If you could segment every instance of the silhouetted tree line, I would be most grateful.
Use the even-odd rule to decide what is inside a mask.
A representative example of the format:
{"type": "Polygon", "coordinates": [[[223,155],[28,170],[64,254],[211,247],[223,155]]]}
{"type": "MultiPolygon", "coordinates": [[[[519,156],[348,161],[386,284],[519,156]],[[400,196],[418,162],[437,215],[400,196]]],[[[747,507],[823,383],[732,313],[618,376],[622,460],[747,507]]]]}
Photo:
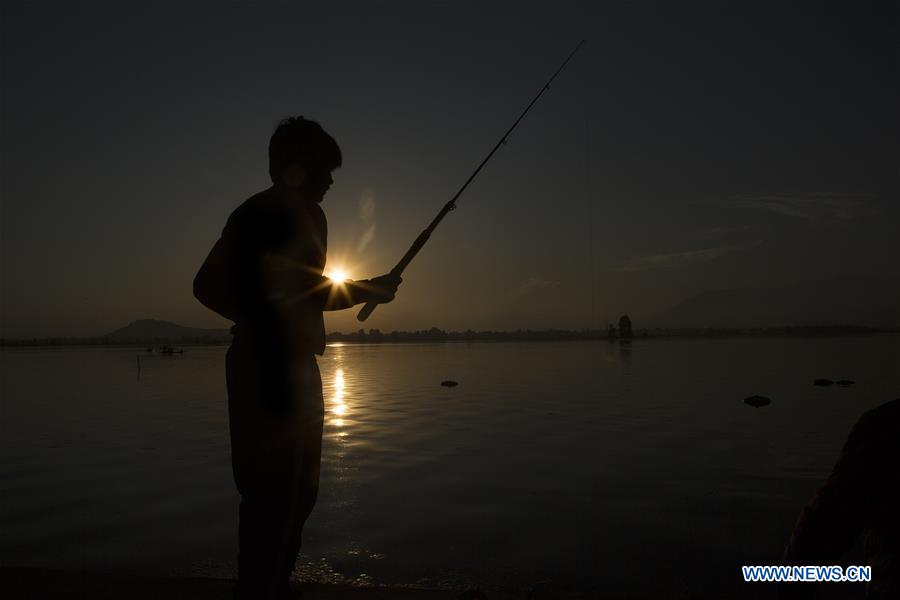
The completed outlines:
{"type": "Polygon", "coordinates": [[[383,332],[378,329],[371,329],[367,331],[361,329],[352,333],[332,332],[327,335],[327,340],[331,342],[356,342],[375,343],[386,342],[449,341],[486,340],[558,340],[607,338],[606,332],[598,330],[575,331],[551,329],[547,330],[484,331],[467,330],[463,331],[447,331],[437,328],[432,328],[427,330],[383,332]]]}
{"type": "MultiPolygon", "coordinates": [[[[627,335],[622,337],[622,329],[613,327],[603,330],[570,330],[554,329],[542,330],[522,329],[511,331],[446,331],[435,327],[425,330],[383,332],[379,329],[359,330],[350,333],[334,332],[327,334],[326,339],[330,342],[393,343],[409,342],[534,340],[542,341],[581,340],[641,338],[690,337],[717,337],[759,335],[794,336],[827,335],[857,335],[881,333],[899,333],[897,329],[885,329],[848,325],[831,325],[827,326],[791,326],[767,328],[728,329],[724,328],[661,328],[630,331],[626,329],[627,335]]],[[[0,339],[0,347],[54,346],[63,345],[96,346],[156,346],[164,344],[187,345],[212,345],[229,344],[230,340],[215,336],[121,340],[103,336],[90,338],[62,337],[19,339],[0,339]]]]}

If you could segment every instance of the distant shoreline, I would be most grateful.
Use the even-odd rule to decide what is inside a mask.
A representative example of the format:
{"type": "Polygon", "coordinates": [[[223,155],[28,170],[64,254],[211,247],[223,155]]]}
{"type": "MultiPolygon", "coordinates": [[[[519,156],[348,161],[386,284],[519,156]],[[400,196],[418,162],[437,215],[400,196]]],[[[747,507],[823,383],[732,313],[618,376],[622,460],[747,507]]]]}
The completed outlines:
{"type": "MultiPolygon", "coordinates": [[[[899,329],[884,329],[858,326],[836,325],[832,326],[788,326],[784,327],[728,329],[723,328],[665,329],[638,330],[631,337],[623,337],[596,330],[578,331],[554,330],[480,331],[448,332],[434,328],[430,330],[382,332],[378,330],[360,331],[351,333],[333,332],[326,335],[327,343],[348,343],[381,344],[436,342],[532,341],[590,341],[627,342],[634,340],[665,339],[704,339],[734,337],[839,337],[869,335],[886,335],[900,333],[899,329]]],[[[143,347],[153,351],[161,346],[210,346],[230,344],[230,338],[195,337],[118,340],[104,336],[87,338],[64,337],[22,339],[0,339],[0,348],[77,346],[84,347],[143,347]]]]}

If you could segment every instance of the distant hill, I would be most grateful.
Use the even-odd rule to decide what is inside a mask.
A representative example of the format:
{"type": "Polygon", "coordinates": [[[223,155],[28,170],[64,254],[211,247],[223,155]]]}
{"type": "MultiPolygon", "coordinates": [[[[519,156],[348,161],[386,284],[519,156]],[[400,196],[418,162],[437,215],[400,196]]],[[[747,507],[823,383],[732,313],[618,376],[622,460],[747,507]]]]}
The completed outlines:
{"type": "Polygon", "coordinates": [[[102,337],[111,342],[123,343],[127,342],[132,343],[182,343],[206,341],[213,342],[228,341],[232,338],[228,329],[207,329],[187,327],[170,322],[151,319],[142,319],[133,322],[102,337]]]}
{"type": "Polygon", "coordinates": [[[703,328],[749,328],[786,326],[849,325],[872,327],[900,327],[900,279],[848,277],[806,281],[780,288],[747,288],[707,291],[687,299],[653,317],[646,325],[652,327],[703,328]]]}

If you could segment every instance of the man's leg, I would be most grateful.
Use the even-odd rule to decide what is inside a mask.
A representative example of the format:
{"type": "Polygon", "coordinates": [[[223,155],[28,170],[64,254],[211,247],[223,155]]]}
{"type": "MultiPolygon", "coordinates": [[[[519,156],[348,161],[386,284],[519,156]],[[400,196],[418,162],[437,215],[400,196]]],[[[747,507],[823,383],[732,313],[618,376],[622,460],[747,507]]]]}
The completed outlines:
{"type": "Polygon", "coordinates": [[[252,347],[237,340],[228,351],[226,364],[233,471],[236,485],[241,496],[239,531],[238,577],[237,598],[274,599],[280,591],[282,557],[284,553],[285,537],[291,519],[293,472],[295,465],[296,428],[288,416],[275,413],[270,409],[264,391],[259,357],[252,347]]]}
{"type": "Polygon", "coordinates": [[[314,357],[310,356],[299,361],[295,366],[295,386],[298,404],[301,408],[295,447],[290,504],[291,508],[285,537],[284,550],[280,564],[280,579],[283,586],[287,589],[301,545],[303,528],[316,502],[319,483],[324,411],[321,381],[318,368],[314,357]]]}
{"type": "Polygon", "coordinates": [[[299,446],[299,463],[295,473],[295,488],[291,495],[292,508],[286,530],[288,534],[285,540],[285,552],[282,558],[281,569],[281,581],[288,582],[301,547],[303,528],[314,507],[317,497],[320,467],[322,428],[322,419],[305,426],[299,446]]]}

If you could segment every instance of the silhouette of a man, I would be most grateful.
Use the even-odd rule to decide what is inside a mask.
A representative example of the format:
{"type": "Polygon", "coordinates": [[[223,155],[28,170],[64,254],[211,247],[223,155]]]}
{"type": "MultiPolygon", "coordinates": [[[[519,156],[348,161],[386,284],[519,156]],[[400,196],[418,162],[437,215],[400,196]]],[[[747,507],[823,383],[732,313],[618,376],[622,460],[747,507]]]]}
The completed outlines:
{"type": "MultiPolygon", "coordinates": [[[[866,589],[866,598],[900,599],[900,474],[900,398],[870,410],[861,417],[852,430],[830,476],[802,511],[795,526],[784,554],[784,563],[791,565],[835,565],[842,555],[850,549],[860,534],[865,533],[864,564],[872,567],[872,578],[866,589]]],[[[785,599],[816,598],[817,586],[810,583],[780,583],[779,597],[785,599]]]]}
{"type": "Polygon", "coordinates": [[[194,295],[204,305],[234,322],[232,344],[227,353],[226,368],[233,473],[240,498],[238,577],[235,598],[271,599],[289,597],[289,578],[300,547],[302,528],[315,503],[318,487],[324,410],[321,382],[315,356],[325,351],[324,310],[345,309],[362,302],[391,302],[401,279],[387,274],[367,281],[336,283],[323,276],[326,254],[327,219],[319,205],[333,182],[332,173],[343,162],[338,144],[315,122],[299,117],[282,120],[269,142],[269,172],[273,186],[242,203],[231,215],[221,235],[194,280],[194,295]]]}

